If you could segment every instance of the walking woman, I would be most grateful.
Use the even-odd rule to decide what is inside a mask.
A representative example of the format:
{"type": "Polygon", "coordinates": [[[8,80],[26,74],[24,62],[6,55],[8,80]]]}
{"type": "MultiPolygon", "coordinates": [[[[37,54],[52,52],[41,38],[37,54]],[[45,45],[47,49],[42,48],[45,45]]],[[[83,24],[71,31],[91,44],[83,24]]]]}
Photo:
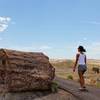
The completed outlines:
{"type": "Polygon", "coordinates": [[[87,62],[85,51],[86,53],[86,51],[83,46],[79,46],[78,49],[78,53],[76,55],[76,60],[73,68],[73,72],[75,72],[77,65],[78,67],[78,73],[80,81],[80,86],[82,86],[78,89],[81,90],[85,90],[86,89],[85,84],[84,75],[85,71],[86,73],[87,67],[86,61],[87,62]]]}

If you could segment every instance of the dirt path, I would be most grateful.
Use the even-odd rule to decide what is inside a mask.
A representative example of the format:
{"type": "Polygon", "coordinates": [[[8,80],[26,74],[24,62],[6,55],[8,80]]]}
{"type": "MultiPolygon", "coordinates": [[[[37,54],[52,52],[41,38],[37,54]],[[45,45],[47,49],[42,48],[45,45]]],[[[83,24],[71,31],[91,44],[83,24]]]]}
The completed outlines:
{"type": "Polygon", "coordinates": [[[100,89],[93,87],[87,86],[88,92],[83,92],[78,90],[79,86],[80,85],[76,82],[71,80],[67,80],[56,77],[55,80],[56,81],[57,81],[61,89],[63,89],[69,92],[75,96],[80,100],[100,100],[100,89]]]}

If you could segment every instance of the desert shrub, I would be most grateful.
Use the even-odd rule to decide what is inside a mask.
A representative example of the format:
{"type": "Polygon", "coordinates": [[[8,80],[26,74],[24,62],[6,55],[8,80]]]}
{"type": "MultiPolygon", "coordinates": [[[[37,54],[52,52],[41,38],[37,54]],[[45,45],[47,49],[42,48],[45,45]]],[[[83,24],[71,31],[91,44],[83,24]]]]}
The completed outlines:
{"type": "Polygon", "coordinates": [[[73,80],[73,76],[72,75],[68,75],[67,78],[68,79],[73,80]]]}
{"type": "Polygon", "coordinates": [[[96,81],[97,83],[96,79],[92,79],[94,78],[90,79],[90,84],[92,85],[96,85],[96,81]]]}
{"type": "Polygon", "coordinates": [[[51,87],[51,91],[54,93],[58,92],[58,83],[56,82],[52,82],[51,87]]]}
{"type": "Polygon", "coordinates": [[[100,73],[98,72],[100,72],[98,67],[93,67],[92,70],[94,72],[98,74],[100,73]]]}
{"type": "Polygon", "coordinates": [[[96,86],[99,88],[100,88],[100,82],[97,82],[96,86]]]}

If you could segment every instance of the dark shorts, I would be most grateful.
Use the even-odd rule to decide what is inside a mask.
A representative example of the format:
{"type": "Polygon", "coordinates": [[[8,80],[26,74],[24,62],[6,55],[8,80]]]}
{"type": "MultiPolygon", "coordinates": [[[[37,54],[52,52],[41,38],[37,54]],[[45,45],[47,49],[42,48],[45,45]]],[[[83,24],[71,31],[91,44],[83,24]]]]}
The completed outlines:
{"type": "Polygon", "coordinates": [[[85,65],[78,65],[78,72],[83,72],[83,73],[87,70],[87,66],[85,65]]]}

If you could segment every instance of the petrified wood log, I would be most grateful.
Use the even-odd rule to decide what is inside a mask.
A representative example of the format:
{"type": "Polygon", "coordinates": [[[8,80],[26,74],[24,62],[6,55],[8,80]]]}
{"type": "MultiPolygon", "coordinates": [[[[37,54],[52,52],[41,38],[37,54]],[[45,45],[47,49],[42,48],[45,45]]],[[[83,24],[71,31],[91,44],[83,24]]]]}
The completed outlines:
{"type": "Polygon", "coordinates": [[[0,85],[3,85],[4,89],[0,90],[1,91],[5,90],[8,91],[18,91],[35,90],[42,90],[49,89],[52,81],[55,75],[55,71],[54,67],[50,64],[49,59],[49,58],[42,53],[30,52],[23,52],[14,50],[0,49],[0,85]]]}

